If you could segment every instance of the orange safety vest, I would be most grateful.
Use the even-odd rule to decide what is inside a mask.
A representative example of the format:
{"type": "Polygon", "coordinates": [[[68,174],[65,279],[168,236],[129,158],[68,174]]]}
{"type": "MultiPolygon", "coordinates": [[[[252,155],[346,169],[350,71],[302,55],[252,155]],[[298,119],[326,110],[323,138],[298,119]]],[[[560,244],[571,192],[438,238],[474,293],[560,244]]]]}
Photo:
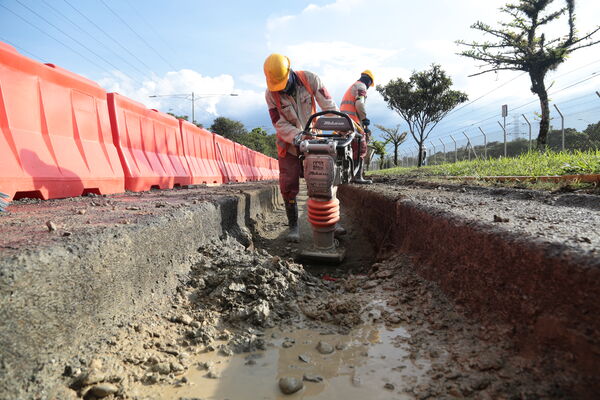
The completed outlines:
{"type": "MultiPolygon", "coordinates": [[[[314,92],[310,85],[306,76],[303,71],[294,71],[300,80],[303,86],[304,86],[311,96],[312,110],[313,115],[316,111],[315,97],[314,92]]],[[[281,139],[277,133],[276,142],[278,153],[279,158],[284,158],[287,152],[288,148],[292,146],[292,144],[290,144],[281,139]]],[[[272,92],[280,117],[283,117],[281,102],[281,96],[280,92],[272,92]]]]}
{"type": "Polygon", "coordinates": [[[353,83],[346,92],[343,97],[340,107],[340,111],[346,114],[358,124],[360,125],[360,122],[355,104],[356,99],[352,92],[352,88],[354,85],[353,83]]]}

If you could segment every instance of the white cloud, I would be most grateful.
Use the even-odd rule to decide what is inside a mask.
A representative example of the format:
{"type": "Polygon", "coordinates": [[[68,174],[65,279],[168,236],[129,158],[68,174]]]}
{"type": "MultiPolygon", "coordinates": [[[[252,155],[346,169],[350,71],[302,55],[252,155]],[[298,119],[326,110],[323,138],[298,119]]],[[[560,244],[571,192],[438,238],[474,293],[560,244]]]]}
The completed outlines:
{"type": "Polygon", "coordinates": [[[116,72],[111,76],[100,80],[100,85],[110,92],[117,92],[142,103],[148,107],[183,115],[191,116],[191,93],[194,92],[195,98],[195,119],[206,124],[211,122],[218,115],[233,116],[243,116],[255,110],[264,103],[263,90],[240,90],[236,89],[233,76],[224,74],[213,77],[205,76],[196,71],[185,69],[177,71],[168,72],[162,77],[154,76],[143,81],[140,86],[124,75],[116,72]],[[190,94],[190,97],[183,96],[171,97],[167,95],[190,94]],[[235,97],[229,96],[230,93],[238,93],[235,97]],[[161,97],[149,97],[157,95],[161,97]]]}

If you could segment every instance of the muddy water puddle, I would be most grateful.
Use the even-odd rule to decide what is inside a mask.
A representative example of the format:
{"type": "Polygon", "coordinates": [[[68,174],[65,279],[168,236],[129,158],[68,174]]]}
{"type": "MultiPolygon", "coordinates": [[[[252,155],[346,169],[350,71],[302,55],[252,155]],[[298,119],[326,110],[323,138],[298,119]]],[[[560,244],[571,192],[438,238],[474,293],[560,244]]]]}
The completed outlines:
{"type": "Polygon", "coordinates": [[[363,326],[353,330],[349,335],[325,334],[320,330],[303,329],[288,331],[274,329],[265,331],[267,350],[227,357],[215,352],[196,354],[193,366],[184,377],[187,382],[174,386],[138,386],[135,394],[152,399],[196,398],[205,400],[280,399],[409,399],[413,397],[404,394],[404,389],[413,387],[430,368],[429,362],[423,360],[411,361],[407,340],[411,337],[403,327],[387,328],[383,326],[363,326]],[[304,381],[304,388],[298,392],[288,395],[283,394],[278,387],[279,378],[293,377],[304,381]],[[331,354],[322,354],[317,348],[320,341],[333,346],[334,350],[331,354]],[[206,363],[210,365],[209,369],[204,368],[206,363]],[[210,373],[217,377],[209,377],[210,373]]]}

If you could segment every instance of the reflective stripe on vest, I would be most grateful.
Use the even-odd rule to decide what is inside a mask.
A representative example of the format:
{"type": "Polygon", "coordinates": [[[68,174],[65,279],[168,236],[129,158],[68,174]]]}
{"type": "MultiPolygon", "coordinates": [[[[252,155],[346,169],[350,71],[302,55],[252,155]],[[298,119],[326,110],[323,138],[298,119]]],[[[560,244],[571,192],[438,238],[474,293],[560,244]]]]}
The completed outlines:
{"type": "MultiPolygon", "coordinates": [[[[295,71],[303,86],[304,86],[311,96],[312,115],[316,112],[315,97],[314,92],[311,87],[305,74],[304,71],[295,71]]],[[[276,138],[276,144],[278,151],[278,158],[284,158],[287,152],[288,148],[292,145],[281,139],[277,133],[276,138]]],[[[273,96],[281,119],[283,116],[281,102],[281,96],[279,92],[271,92],[273,96]]]]}
{"type": "Polygon", "coordinates": [[[360,123],[358,116],[357,111],[355,104],[355,97],[352,93],[353,83],[348,89],[344,95],[340,107],[340,111],[349,115],[351,119],[353,119],[356,123],[360,123]]]}

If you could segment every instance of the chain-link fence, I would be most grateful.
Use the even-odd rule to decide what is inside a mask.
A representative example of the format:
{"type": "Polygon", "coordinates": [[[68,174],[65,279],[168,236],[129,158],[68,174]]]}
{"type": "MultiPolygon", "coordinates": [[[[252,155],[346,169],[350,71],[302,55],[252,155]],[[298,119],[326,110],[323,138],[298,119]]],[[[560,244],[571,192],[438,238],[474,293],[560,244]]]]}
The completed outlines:
{"type": "MultiPolygon", "coordinates": [[[[506,118],[491,118],[468,125],[447,135],[433,136],[433,132],[424,144],[424,163],[431,165],[455,162],[465,160],[507,157],[514,157],[536,148],[536,141],[539,130],[539,114],[531,109],[527,111],[524,107],[534,102],[530,102],[522,106],[510,110],[506,118]]],[[[550,104],[550,128],[547,139],[548,149],[555,151],[568,151],[600,149],[600,92],[596,91],[561,102],[550,104]]],[[[418,164],[419,147],[410,136],[399,149],[397,166],[411,167],[418,164]]],[[[370,170],[394,167],[393,148],[383,160],[377,156],[372,158],[369,165],[370,170]]]]}

